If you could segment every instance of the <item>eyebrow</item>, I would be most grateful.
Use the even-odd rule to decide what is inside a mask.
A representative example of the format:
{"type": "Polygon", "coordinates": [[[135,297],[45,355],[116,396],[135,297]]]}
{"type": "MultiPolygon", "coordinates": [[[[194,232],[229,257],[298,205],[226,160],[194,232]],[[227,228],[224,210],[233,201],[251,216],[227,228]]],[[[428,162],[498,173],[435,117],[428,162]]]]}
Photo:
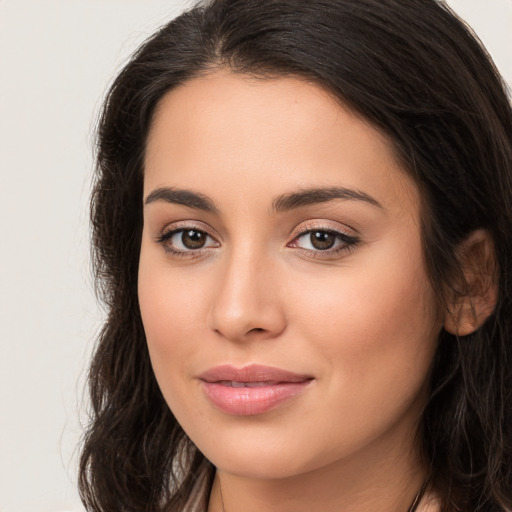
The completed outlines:
{"type": "Polygon", "coordinates": [[[212,213],[218,213],[218,210],[211,199],[204,195],[193,191],[166,187],[154,189],[146,198],[145,201],[145,205],[158,201],[164,201],[169,203],[178,204],[212,213]]]}
{"type": "MultiPolygon", "coordinates": [[[[272,210],[277,213],[291,210],[310,205],[327,202],[335,199],[350,200],[359,200],[383,209],[383,206],[375,199],[371,196],[359,190],[342,187],[326,187],[322,188],[312,188],[284,194],[277,197],[272,201],[272,210]]],[[[145,205],[158,201],[164,201],[169,203],[178,204],[212,213],[218,214],[219,211],[212,200],[203,194],[189,190],[165,187],[154,189],[146,198],[145,205]]]]}
{"type": "Polygon", "coordinates": [[[356,200],[363,201],[379,208],[384,209],[382,205],[375,199],[371,196],[361,191],[354,189],[350,189],[342,187],[329,187],[325,188],[314,188],[301,190],[297,192],[289,193],[281,195],[274,199],[272,205],[274,212],[282,212],[314,204],[322,203],[330,201],[334,199],[351,200],[356,200]]]}

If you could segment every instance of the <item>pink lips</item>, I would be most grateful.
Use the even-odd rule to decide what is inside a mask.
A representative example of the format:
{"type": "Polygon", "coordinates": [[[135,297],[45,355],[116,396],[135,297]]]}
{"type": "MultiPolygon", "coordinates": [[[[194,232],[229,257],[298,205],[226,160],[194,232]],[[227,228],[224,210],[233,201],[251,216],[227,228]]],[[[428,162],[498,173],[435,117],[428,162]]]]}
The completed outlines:
{"type": "Polygon", "coordinates": [[[310,376],[296,374],[279,368],[257,365],[251,365],[240,369],[229,365],[224,365],[211,368],[199,376],[204,391],[209,400],[219,409],[228,414],[244,416],[262,414],[287,401],[303,391],[313,380],[310,376]]]}

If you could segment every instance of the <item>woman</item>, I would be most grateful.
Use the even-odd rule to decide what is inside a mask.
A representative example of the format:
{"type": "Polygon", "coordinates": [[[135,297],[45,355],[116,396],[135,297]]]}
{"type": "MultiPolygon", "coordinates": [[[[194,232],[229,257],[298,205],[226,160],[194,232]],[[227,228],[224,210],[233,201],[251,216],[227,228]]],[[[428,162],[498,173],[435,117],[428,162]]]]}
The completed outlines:
{"type": "Polygon", "coordinates": [[[115,81],[108,95],[99,128],[97,179],[92,201],[94,252],[99,287],[109,311],[89,373],[93,412],[81,456],[80,487],[87,510],[248,512],[257,511],[504,511],[512,509],[512,355],[511,332],[512,114],[501,79],[483,49],[444,4],[431,0],[212,0],[177,17],[144,44],[115,81]]]}

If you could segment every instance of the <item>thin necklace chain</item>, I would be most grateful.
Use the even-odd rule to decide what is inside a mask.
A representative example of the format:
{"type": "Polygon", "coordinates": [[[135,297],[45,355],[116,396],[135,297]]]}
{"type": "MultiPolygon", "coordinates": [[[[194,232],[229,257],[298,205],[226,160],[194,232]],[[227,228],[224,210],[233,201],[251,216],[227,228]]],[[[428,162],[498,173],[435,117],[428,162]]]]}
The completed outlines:
{"type": "MultiPolygon", "coordinates": [[[[429,479],[427,478],[423,483],[419,491],[415,496],[413,501],[406,512],[415,512],[424,494],[428,484],[429,479]]],[[[222,512],[226,512],[224,502],[221,483],[219,477],[219,487],[221,503],[222,508],[222,512]]]]}
{"type": "MultiPolygon", "coordinates": [[[[408,512],[415,512],[417,509],[420,503],[427,488],[429,481],[429,477],[427,477],[416,495],[408,510],[408,512]]],[[[219,483],[220,485],[220,481],[219,479],[219,483]]]]}
{"type": "Polygon", "coordinates": [[[219,477],[219,487],[221,502],[222,508],[222,512],[226,512],[225,509],[223,497],[222,490],[221,482],[219,477]]]}

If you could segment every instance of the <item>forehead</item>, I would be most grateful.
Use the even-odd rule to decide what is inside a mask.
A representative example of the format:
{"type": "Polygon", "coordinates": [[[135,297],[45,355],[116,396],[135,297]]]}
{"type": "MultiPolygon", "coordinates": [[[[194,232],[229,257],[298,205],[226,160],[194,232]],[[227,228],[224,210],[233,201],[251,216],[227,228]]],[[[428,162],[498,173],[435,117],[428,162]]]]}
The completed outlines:
{"type": "Polygon", "coordinates": [[[320,86],[295,78],[257,78],[225,72],[217,72],[191,80],[166,94],[156,109],[147,144],[145,166],[145,196],[153,187],[172,186],[208,190],[223,197],[257,190],[270,196],[295,189],[319,186],[344,186],[358,189],[376,197],[379,202],[417,208],[417,187],[399,165],[390,141],[368,122],[344,106],[320,86]],[[219,183],[230,184],[225,190],[219,190],[219,183]]]}

